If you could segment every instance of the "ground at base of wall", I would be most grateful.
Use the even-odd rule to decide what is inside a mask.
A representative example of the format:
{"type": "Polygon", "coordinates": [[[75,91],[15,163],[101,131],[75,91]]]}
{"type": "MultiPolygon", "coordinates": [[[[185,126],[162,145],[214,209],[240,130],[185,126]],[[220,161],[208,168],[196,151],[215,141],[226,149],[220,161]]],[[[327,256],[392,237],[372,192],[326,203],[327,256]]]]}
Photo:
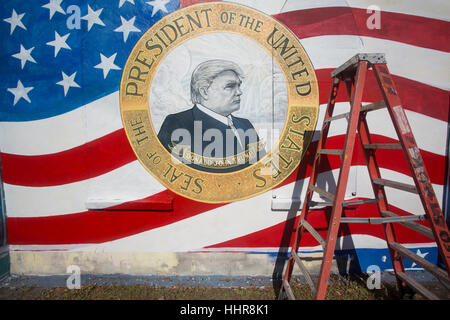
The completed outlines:
{"type": "MultiPolygon", "coordinates": [[[[33,277],[23,278],[14,276],[0,284],[0,300],[136,300],[272,300],[277,299],[277,287],[270,278],[257,277],[237,279],[220,277],[214,280],[228,285],[214,285],[211,281],[204,285],[198,281],[185,284],[176,281],[171,284],[159,285],[129,281],[114,281],[114,276],[106,282],[104,277],[93,277],[81,284],[81,289],[68,289],[53,278],[33,277]]],[[[422,296],[418,294],[411,294],[403,296],[398,292],[395,281],[382,281],[379,289],[368,289],[366,278],[360,276],[354,277],[332,275],[330,279],[326,298],[332,300],[397,300],[404,299],[423,300],[422,296]]],[[[303,300],[312,299],[311,291],[302,278],[294,276],[290,284],[296,299],[303,300]]],[[[441,298],[450,300],[450,291],[435,280],[426,279],[422,284],[441,298]]]]}

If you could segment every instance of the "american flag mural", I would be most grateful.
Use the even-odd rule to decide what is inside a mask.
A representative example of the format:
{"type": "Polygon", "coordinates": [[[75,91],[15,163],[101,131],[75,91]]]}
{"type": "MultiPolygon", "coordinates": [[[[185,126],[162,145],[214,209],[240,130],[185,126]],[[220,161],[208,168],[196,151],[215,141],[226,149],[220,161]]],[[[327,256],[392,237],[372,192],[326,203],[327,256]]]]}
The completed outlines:
{"type": "MultiPolygon", "coordinates": [[[[210,204],[184,198],[167,189],[142,167],[131,149],[122,125],[118,92],[122,72],[129,54],[140,37],[155,21],[179,8],[206,1],[182,0],[115,0],[81,1],[69,0],[11,1],[0,2],[0,54],[2,61],[0,91],[0,147],[10,251],[57,251],[80,252],[96,250],[138,252],[240,252],[276,255],[281,247],[289,247],[288,229],[294,226],[296,208],[301,207],[311,169],[312,155],[308,153],[294,173],[275,189],[249,199],[230,203],[210,204]]],[[[272,16],[296,34],[314,66],[319,83],[320,101],[319,121],[310,148],[314,148],[318,139],[331,84],[330,72],[359,52],[384,52],[437,196],[444,212],[447,186],[450,67],[450,5],[448,1],[434,0],[361,1],[301,0],[236,0],[231,2],[247,5],[272,16]],[[373,4],[379,8],[380,26],[370,25],[374,13],[373,4]]],[[[337,247],[340,252],[354,252],[362,270],[374,263],[384,269],[392,269],[381,225],[351,224],[341,229],[337,247]]],[[[361,148],[357,142],[346,199],[370,199],[373,195],[361,148]]],[[[379,154],[382,174],[386,179],[412,184],[410,172],[400,149],[379,154]]],[[[437,263],[437,248],[428,238],[399,225],[398,230],[399,241],[429,261],[437,263]]],[[[395,143],[396,135],[386,111],[381,109],[367,115],[375,143],[395,143]]],[[[391,211],[401,215],[424,214],[419,197],[387,188],[391,211]]],[[[320,181],[332,190],[338,174],[339,162],[331,156],[328,165],[321,168],[320,181]]],[[[347,121],[343,119],[335,122],[330,130],[330,143],[337,145],[343,142],[347,121]]],[[[378,215],[375,203],[346,210],[346,216],[371,217],[378,215]]],[[[327,216],[325,211],[311,218],[312,226],[326,235],[327,216]]],[[[321,250],[313,238],[305,235],[301,250],[312,252],[321,250]]],[[[378,90],[368,90],[364,94],[364,103],[382,100],[378,90]]],[[[345,91],[341,89],[336,107],[338,113],[347,111],[345,91]]],[[[374,76],[369,72],[368,87],[377,85],[374,76]]],[[[413,262],[405,262],[405,268],[420,269],[413,262]]]]}

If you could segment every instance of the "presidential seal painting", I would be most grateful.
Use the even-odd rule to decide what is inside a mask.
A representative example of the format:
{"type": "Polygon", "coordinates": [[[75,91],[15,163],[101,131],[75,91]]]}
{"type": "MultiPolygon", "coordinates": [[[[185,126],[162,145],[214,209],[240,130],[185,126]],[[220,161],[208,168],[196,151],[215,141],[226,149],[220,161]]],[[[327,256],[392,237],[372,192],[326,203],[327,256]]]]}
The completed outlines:
{"type": "Polygon", "coordinates": [[[120,88],[120,102],[123,125],[131,146],[141,164],[166,187],[176,193],[193,200],[212,203],[230,202],[251,197],[264,192],[280,184],[293,172],[300,163],[311,139],[317,122],[319,106],[318,85],[313,66],[299,41],[287,28],[271,17],[245,6],[221,2],[214,2],[190,6],[167,15],[151,27],[135,45],[124,68],[120,88]]]}

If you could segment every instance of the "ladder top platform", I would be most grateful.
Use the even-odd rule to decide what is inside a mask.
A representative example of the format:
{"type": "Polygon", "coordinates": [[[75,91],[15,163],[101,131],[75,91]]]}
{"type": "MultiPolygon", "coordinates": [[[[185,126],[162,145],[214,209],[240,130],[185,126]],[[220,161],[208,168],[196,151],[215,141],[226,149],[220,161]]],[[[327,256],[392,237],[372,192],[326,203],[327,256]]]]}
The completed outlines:
{"type": "Polygon", "coordinates": [[[368,64],[386,64],[385,54],[383,53],[359,53],[354,56],[347,61],[339,67],[332,71],[331,73],[331,77],[335,77],[339,74],[351,68],[352,69],[356,68],[358,63],[361,61],[366,61],[370,63],[368,64]]]}

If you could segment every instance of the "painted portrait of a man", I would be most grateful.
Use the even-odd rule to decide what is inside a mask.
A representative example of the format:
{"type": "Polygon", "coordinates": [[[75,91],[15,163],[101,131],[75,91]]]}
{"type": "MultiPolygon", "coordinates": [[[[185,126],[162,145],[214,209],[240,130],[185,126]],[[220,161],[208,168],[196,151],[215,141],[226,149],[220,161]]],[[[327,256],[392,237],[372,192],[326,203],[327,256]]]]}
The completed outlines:
{"type": "Polygon", "coordinates": [[[226,60],[216,59],[206,61],[198,65],[193,71],[190,84],[192,108],[184,111],[167,115],[162,124],[158,134],[159,140],[168,151],[181,156],[191,164],[214,171],[224,172],[240,169],[259,160],[265,153],[264,148],[260,146],[258,134],[249,119],[234,116],[232,113],[240,109],[242,91],[241,86],[244,76],[241,68],[236,63],[226,60]]]}

